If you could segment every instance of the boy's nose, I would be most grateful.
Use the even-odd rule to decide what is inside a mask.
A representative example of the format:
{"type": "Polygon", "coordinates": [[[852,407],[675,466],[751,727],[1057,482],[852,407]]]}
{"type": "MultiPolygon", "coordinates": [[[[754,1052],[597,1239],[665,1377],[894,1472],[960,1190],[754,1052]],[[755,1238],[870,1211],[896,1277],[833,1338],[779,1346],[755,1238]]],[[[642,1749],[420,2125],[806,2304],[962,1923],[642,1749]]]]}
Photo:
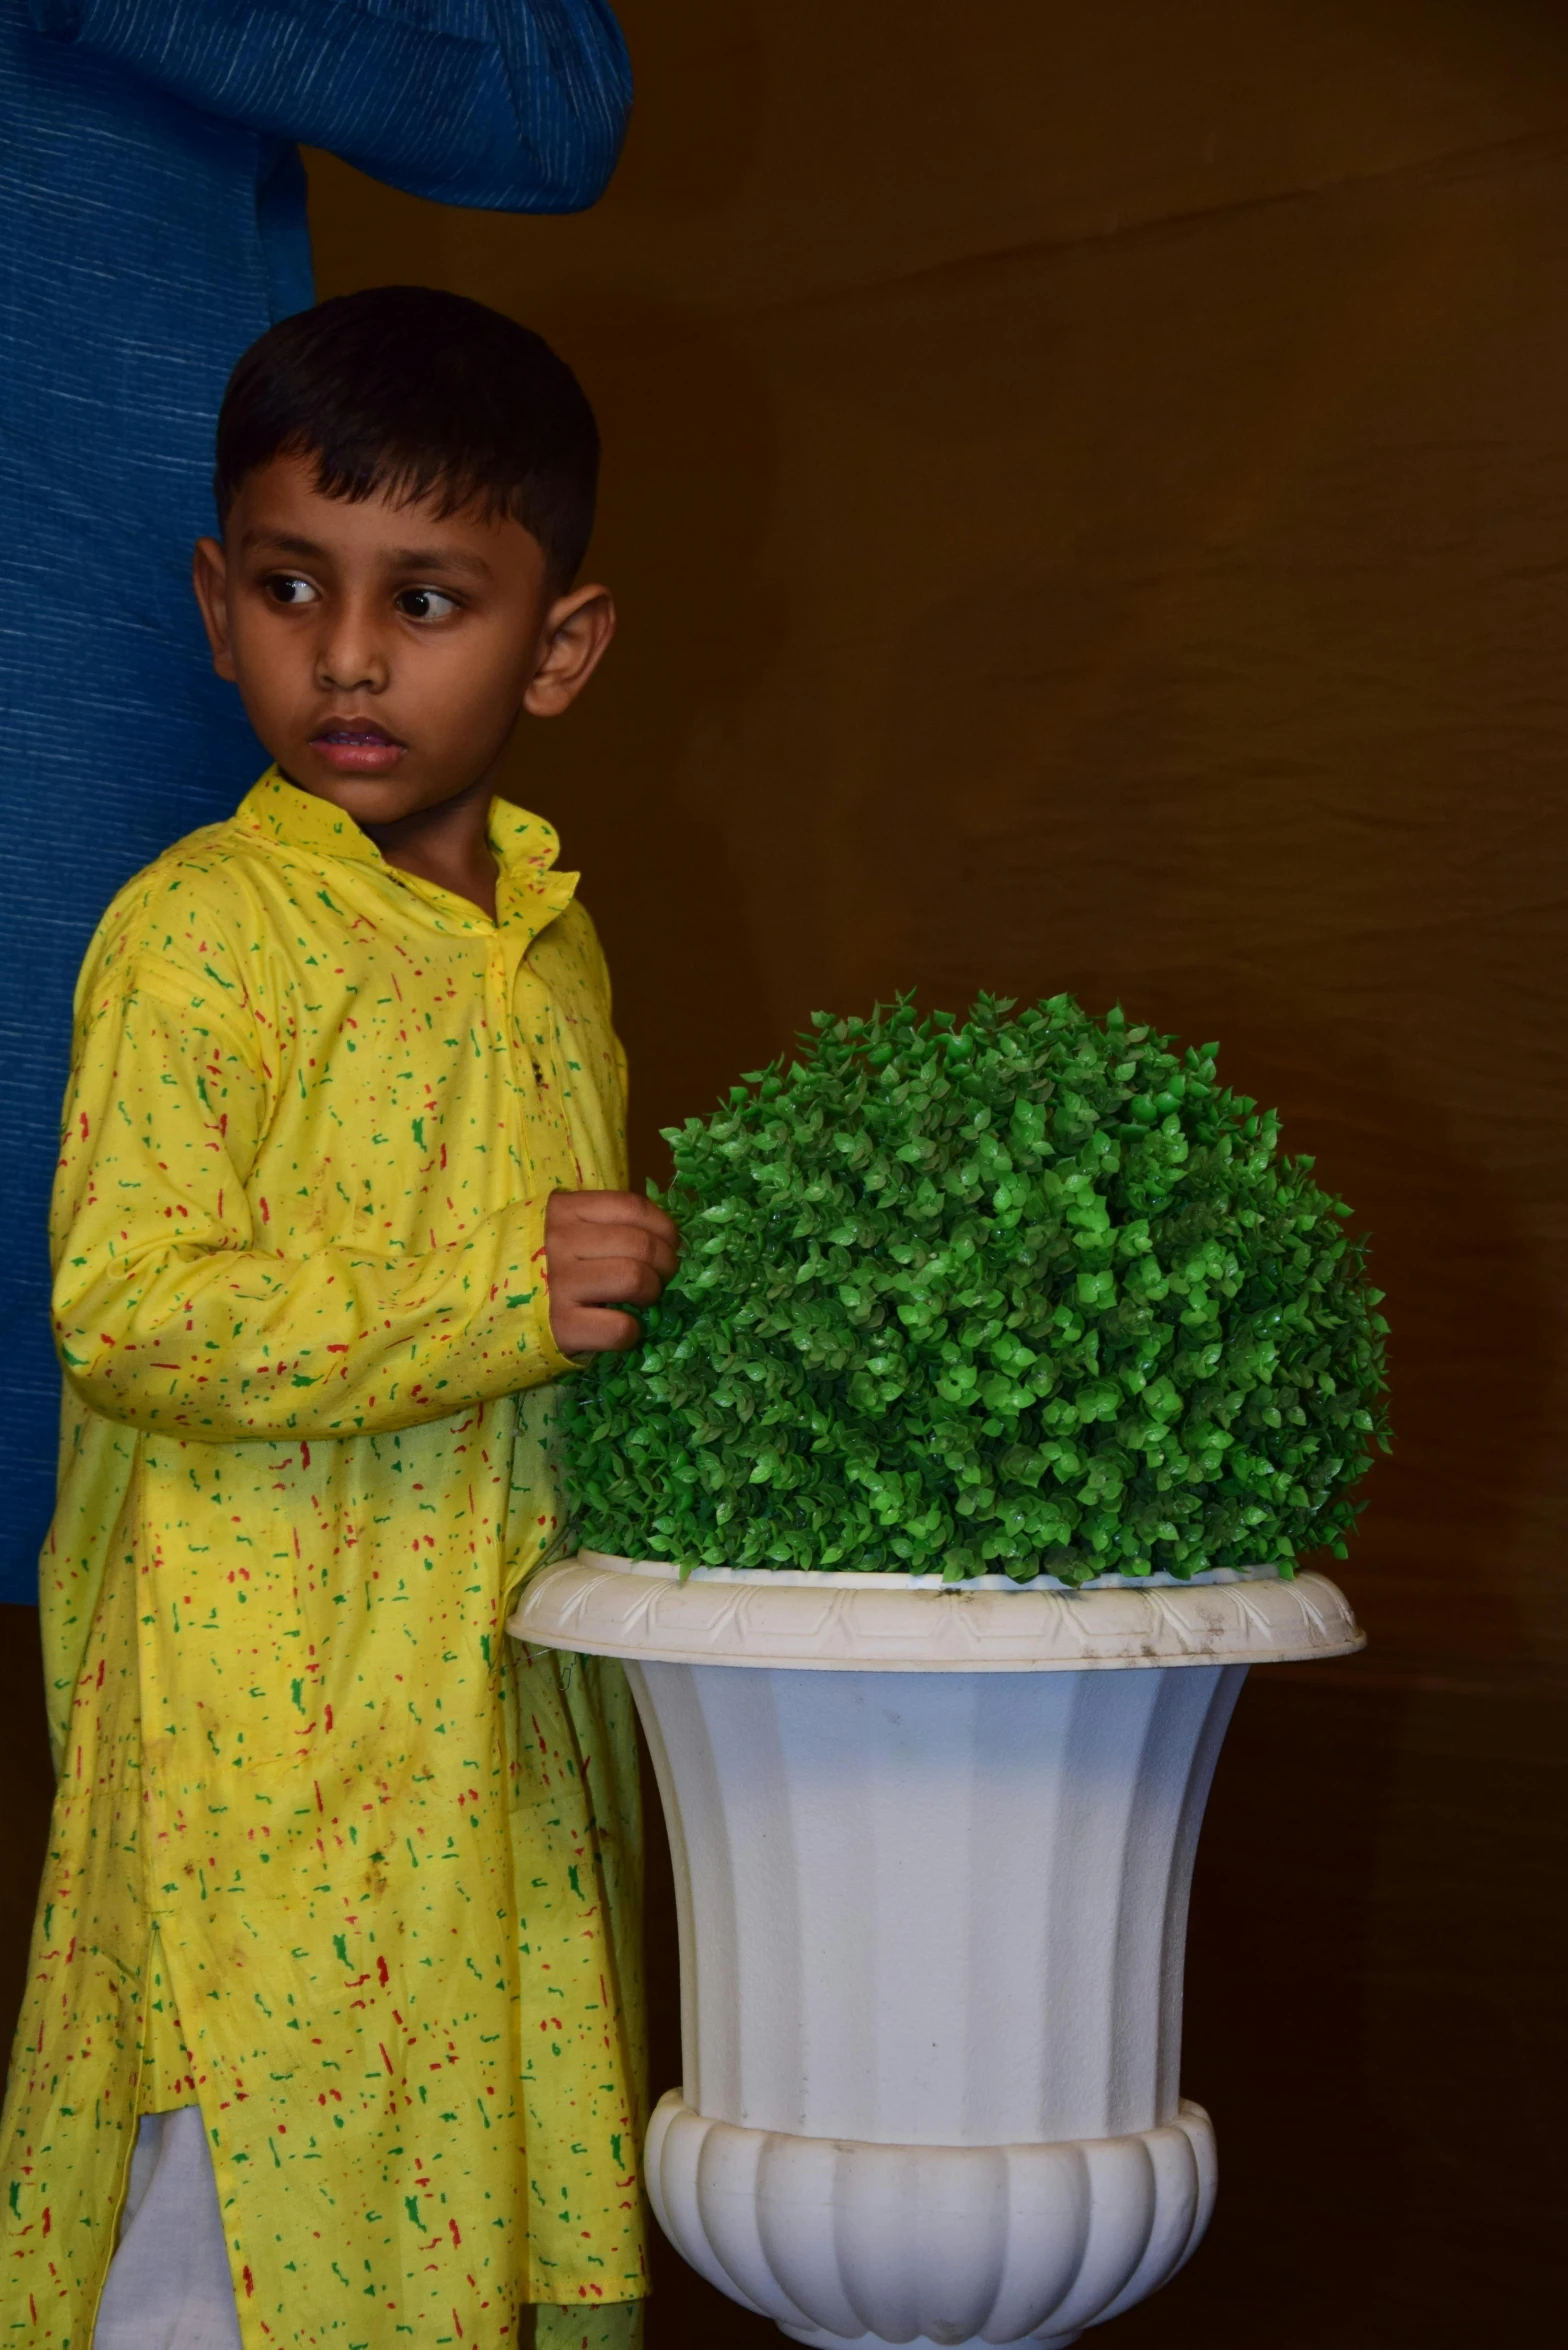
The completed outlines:
{"type": "Polygon", "coordinates": [[[388,663],[372,631],[338,630],[319,646],[316,668],[318,687],[326,691],[349,692],[360,690],[380,692],[388,684],[388,663]]]}

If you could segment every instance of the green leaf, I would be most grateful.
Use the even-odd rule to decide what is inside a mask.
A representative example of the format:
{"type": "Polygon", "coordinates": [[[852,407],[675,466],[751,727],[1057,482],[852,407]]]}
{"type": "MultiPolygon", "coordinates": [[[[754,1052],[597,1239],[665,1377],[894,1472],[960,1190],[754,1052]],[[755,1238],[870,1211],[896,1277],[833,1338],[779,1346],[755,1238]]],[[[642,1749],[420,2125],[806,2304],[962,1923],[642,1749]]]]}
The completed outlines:
{"type": "Polygon", "coordinates": [[[566,1466],[582,1540],[596,1548],[693,1564],[1030,1577],[1043,1569],[1072,1584],[1102,1572],[1194,1574],[1342,1546],[1356,1519],[1355,1483],[1386,1438],[1382,1299],[1367,1283],[1364,1248],[1303,1161],[1280,1157],[1277,1117],[1220,1085],[1212,1045],[1177,1056],[1168,1039],[1060,996],[1022,1011],[982,996],[966,1019],[918,1015],[908,998],[859,1019],[816,1015],[797,1062],[752,1073],[713,1116],[669,1131],[675,1173],[665,1204],[687,1237],[681,1266],[631,1356],[603,1356],[563,1391],[566,1466]]]}

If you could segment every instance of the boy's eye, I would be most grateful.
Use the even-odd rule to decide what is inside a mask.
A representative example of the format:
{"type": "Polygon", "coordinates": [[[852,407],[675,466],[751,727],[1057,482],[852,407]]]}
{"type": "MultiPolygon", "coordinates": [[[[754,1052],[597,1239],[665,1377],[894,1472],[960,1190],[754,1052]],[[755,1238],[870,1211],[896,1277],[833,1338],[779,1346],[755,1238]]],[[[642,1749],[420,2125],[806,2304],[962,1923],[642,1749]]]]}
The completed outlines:
{"type": "Polygon", "coordinates": [[[406,617],[416,620],[441,620],[458,610],[457,600],[439,591],[427,587],[401,591],[394,599],[396,609],[406,617]]]}
{"type": "Polygon", "coordinates": [[[264,583],[264,591],[272,600],[286,607],[296,607],[318,600],[318,592],[310,582],[298,576],[278,574],[269,576],[264,583]]]}

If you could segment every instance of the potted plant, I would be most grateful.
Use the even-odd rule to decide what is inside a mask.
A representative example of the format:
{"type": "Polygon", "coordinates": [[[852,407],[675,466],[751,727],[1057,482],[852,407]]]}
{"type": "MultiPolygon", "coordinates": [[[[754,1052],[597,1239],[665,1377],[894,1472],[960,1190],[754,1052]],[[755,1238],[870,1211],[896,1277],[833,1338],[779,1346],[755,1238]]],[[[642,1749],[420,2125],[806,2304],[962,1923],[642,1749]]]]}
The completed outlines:
{"type": "Polygon", "coordinates": [[[1214,2199],[1213,2129],[1178,2085],[1184,1923],[1197,1834],[1219,1743],[1249,1663],[1345,1653],[1362,1641],[1342,1595],[1297,1555],[1343,1542],[1356,1510],[1349,1493],[1382,1435],[1383,1324],[1344,1210],[1278,1150],[1277,1120],[1219,1083],[1213,1045],[1177,1054],[1163,1037],[1059,997],[1021,1014],[983,997],[965,1023],[901,1003],[861,1021],[819,1017],[799,1062],[749,1077],[715,1116],[671,1134],[684,1260],[633,1355],[603,1359],[568,1393],[564,1440],[581,1550],[531,1579],[511,1628],[525,1640],[626,1658],[668,1818],[680,1913],[684,2079],[653,2115],[646,2175],[665,2232],[713,2284],[802,2343],[1061,2344],[1155,2290],[1198,2243],[1214,2199]]]}

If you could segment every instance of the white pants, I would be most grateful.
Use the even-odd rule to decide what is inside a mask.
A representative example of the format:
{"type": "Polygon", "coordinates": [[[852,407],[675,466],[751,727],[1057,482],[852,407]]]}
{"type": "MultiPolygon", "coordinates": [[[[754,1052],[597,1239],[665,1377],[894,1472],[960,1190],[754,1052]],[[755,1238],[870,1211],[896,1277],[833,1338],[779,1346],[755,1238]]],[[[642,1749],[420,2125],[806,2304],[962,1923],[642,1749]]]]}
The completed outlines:
{"type": "Polygon", "coordinates": [[[121,2231],[100,2305],[93,2350],[242,2350],[216,2184],[200,2110],[193,2106],[141,2117],[121,2231]]]}
{"type": "MultiPolygon", "coordinates": [[[[193,2106],[141,2118],[119,2240],[100,2305],[93,2350],[242,2350],[214,2172],[199,2109],[193,2106]]],[[[642,2303],[609,2304],[590,2310],[541,2306],[526,2312],[519,2340],[531,2350],[637,2350],[643,2331],[642,2303]]]]}

